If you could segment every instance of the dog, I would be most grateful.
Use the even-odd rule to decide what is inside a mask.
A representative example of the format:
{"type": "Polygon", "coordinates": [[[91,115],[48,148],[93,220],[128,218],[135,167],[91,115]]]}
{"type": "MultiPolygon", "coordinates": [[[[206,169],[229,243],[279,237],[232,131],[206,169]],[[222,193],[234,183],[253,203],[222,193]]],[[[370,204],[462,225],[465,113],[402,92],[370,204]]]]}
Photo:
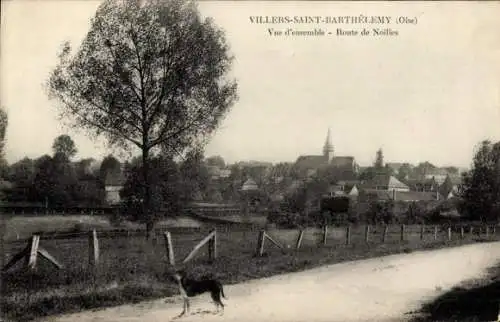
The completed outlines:
{"type": "Polygon", "coordinates": [[[182,270],[177,270],[173,275],[184,301],[183,306],[183,310],[179,316],[179,317],[189,312],[190,306],[189,298],[208,292],[210,292],[211,297],[216,306],[216,312],[217,314],[222,307],[222,313],[224,310],[224,305],[221,300],[221,296],[226,299],[221,282],[208,276],[204,276],[198,280],[188,278],[186,273],[182,270]]]}

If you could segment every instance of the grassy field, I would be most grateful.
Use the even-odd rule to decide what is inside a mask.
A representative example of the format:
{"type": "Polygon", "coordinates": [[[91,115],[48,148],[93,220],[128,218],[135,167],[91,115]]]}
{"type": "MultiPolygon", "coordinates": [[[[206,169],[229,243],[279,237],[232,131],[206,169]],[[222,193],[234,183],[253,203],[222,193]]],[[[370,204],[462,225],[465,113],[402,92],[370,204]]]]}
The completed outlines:
{"type": "MultiPolygon", "coordinates": [[[[107,216],[99,215],[68,214],[64,215],[34,215],[14,216],[3,221],[5,233],[3,236],[3,240],[8,242],[28,238],[33,234],[39,232],[48,232],[69,233],[77,231],[86,231],[94,229],[100,230],[123,229],[135,230],[145,228],[145,226],[140,224],[125,221],[118,225],[113,225],[107,216]]],[[[201,227],[200,223],[193,219],[185,216],[179,216],[158,222],[156,228],[181,227],[201,227]]]]}
{"type": "MultiPolygon", "coordinates": [[[[143,236],[107,238],[100,238],[100,261],[96,270],[92,271],[88,265],[88,237],[84,234],[70,239],[41,239],[40,245],[64,265],[65,269],[57,270],[40,258],[35,272],[20,271],[15,268],[2,275],[2,308],[7,317],[13,320],[27,321],[36,317],[108,306],[173,295],[179,292],[165,274],[168,265],[163,239],[147,242],[143,236]]],[[[458,245],[485,240],[468,234],[461,241],[455,233],[452,241],[447,241],[446,231],[440,231],[436,241],[432,230],[426,231],[424,240],[420,240],[420,227],[408,226],[406,241],[400,241],[400,228],[392,225],[385,243],[381,243],[383,227],[373,227],[369,244],[364,241],[364,227],[360,226],[351,229],[351,245],[345,246],[345,228],[330,227],[326,246],[322,245],[322,230],[310,228],[305,231],[301,249],[297,251],[294,247],[298,234],[298,230],[268,230],[269,234],[284,246],[284,252],[267,241],[265,245],[265,256],[255,257],[259,232],[248,230],[218,231],[218,258],[212,263],[208,262],[206,246],[195,259],[184,266],[193,275],[209,272],[227,284],[288,272],[296,271],[321,265],[416,250],[458,245]]],[[[180,262],[201,239],[208,233],[207,229],[188,233],[177,231],[172,233],[176,262],[180,262]]],[[[5,243],[4,262],[25,247],[26,243],[20,241],[5,243]]],[[[498,231],[496,236],[489,235],[489,240],[498,239],[498,231]]]]}

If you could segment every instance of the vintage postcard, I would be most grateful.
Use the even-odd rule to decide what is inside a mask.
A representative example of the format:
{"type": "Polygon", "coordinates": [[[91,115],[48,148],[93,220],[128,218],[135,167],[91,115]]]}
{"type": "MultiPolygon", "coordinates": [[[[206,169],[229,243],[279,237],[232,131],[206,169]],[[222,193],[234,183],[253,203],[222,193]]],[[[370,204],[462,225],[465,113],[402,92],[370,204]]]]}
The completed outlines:
{"type": "Polygon", "coordinates": [[[500,1],[270,1],[120,0],[1,0],[0,95],[0,232],[0,321],[341,321],[500,321],[500,18],[500,1]]]}

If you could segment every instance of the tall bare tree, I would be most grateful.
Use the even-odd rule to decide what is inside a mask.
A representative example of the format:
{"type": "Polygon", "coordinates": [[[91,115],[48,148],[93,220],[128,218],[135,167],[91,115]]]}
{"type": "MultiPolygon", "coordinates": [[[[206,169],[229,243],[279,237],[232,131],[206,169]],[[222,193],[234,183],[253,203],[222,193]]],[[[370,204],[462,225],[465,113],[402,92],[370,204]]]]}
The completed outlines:
{"type": "MultiPolygon", "coordinates": [[[[237,83],[228,77],[232,61],[223,31],[216,26],[211,19],[202,19],[194,1],[174,0],[152,0],[148,1],[132,0],[107,0],[99,7],[91,24],[90,30],[76,53],[72,56],[69,44],[64,44],[58,66],[52,71],[47,85],[49,97],[60,103],[61,116],[94,137],[103,135],[111,145],[126,149],[134,146],[140,149],[142,155],[144,186],[143,215],[150,218],[148,207],[151,195],[149,184],[149,159],[160,147],[165,151],[182,153],[196,142],[206,138],[214,132],[237,98],[237,83]]],[[[154,227],[152,220],[147,222],[148,231],[154,227]]]]}

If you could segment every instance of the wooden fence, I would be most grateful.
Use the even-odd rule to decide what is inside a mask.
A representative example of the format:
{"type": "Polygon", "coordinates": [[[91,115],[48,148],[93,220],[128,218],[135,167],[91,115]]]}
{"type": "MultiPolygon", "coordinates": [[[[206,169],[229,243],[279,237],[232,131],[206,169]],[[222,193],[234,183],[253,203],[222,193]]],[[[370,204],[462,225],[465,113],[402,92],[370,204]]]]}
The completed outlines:
{"type": "MultiPolygon", "coordinates": [[[[267,253],[266,247],[271,251],[270,246],[284,253],[291,251],[296,252],[307,247],[326,247],[330,246],[341,247],[347,247],[351,245],[368,244],[423,242],[431,242],[461,240],[468,238],[474,238],[493,239],[498,237],[498,226],[460,226],[456,227],[432,225],[411,226],[401,225],[369,226],[371,225],[338,227],[325,225],[321,228],[291,229],[274,229],[248,230],[249,235],[255,233],[256,246],[254,256],[260,257],[267,253]]],[[[41,238],[39,234],[34,234],[27,242],[26,248],[12,256],[2,270],[7,271],[19,261],[24,260],[24,267],[28,269],[34,269],[39,255],[59,269],[65,268],[58,260],[40,245],[41,238]]],[[[93,230],[89,232],[67,234],[60,234],[60,238],[69,238],[84,235],[88,235],[88,267],[97,267],[100,260],[99,238],[132,237],[131,232],[115,232],[105,231],[99,232],[93,230]]],[[[208,260],[212,262],[218,258],[219,239],[218,235],[222,231],[212,227],[206,234],[180,262],[184,264],[192,260],[204,246],[208,246],[208,260]]],[[[156,234],[151,242],[158,243],[158,236],[163,236],[168,264],[176,266],[176,246],[171,231],[162,231],[161,234],[156,234]]],[[[234,240],[234,243],[246,241],[234,240]]],[[[144,232],[135,231],[137,235],[144,232]]],[[[189,236],[189,232],[184,232],[189,236]]]]}

